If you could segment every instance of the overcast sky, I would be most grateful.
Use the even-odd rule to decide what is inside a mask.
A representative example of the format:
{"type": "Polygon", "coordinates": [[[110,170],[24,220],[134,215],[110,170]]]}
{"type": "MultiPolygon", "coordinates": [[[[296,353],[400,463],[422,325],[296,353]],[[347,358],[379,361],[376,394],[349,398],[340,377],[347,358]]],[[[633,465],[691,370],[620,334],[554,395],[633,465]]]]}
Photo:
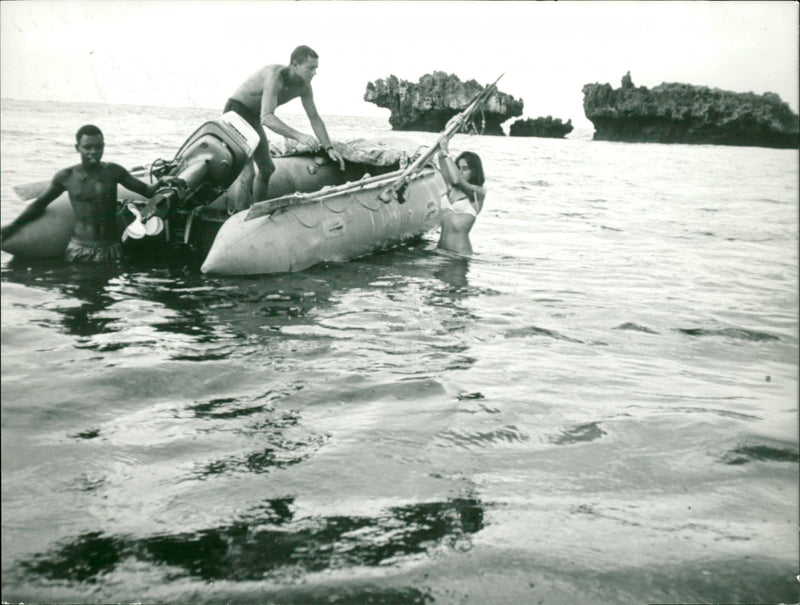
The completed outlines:
{"type": "MultiPolygon", "coordinates": [[[[607,82],[618,88],[622,75],[630,69],[634,85],[651,87],[664,82],[680,82],[742,92],[775,92],[798,112],[798,2],[697,2],[504,2],[342,1],[316,2],[181,0],[160,1],[40,0],[0,3],[0,95],[4,98],[220,108],[239,83],[264,63],[287,63],[293,47],[306,43],[320,54],[320,66],[313,84],[320,114],[386,116],[389,112],[362,101],[367,82],[392,75],[415,82],[423,75],[437,69],[486,84],[504,72],[499,89],[525,101],[524,117],[551,115],[590,128],[582,110],[582,88],[585,83],[607,82]]],[[[296,100],[284,110],[293,113],[303,111],[296,100]]]]}

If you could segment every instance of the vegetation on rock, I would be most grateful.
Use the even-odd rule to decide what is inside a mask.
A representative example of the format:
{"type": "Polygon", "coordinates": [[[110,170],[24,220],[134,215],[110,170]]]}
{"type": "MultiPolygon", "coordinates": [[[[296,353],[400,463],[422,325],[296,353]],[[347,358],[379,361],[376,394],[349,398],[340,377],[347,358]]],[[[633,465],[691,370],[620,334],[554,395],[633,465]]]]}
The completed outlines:
{"type": "Polygon", "coordinates": [[[555,138],[562,138],[573,130],[571,119],[565,123],[561,120],[552,118],[552,116],[547,116],[534,119],[529,118],[522,120],[517,120],[511,124],[509,131],[509,136],[532,137],[555,138]]]}
{"type": "MultiPolygon", "coordinates": [[[[364,100],[391,111],[389,122],[394,130],[440,132],[451,118],[463,110],[484,87],[474,80],[463,82],[456,76],[437,71],[425,75],[415,84],[392,75],[367,84],[364,100]]],[[[523,101],[515,99],[510,95],[495,90],[474,114],[470,123],[464,130],[481,134],[504,135],[501,124],[510,118],[522,115],[523,101]]]]}
{"type": "Polygon", "coordinates": [[[644,87],[635,87],[626,73],[621,88],[614,89],[608,84],[587,84],[583,87],[585,115],[595,126],[594,140],[614,141],[707,144],[754,146],[782,148],[797,148],[800,140],[800,119],[777,94],[738,93],[679,83],[664,83],[651,89],[644,87]]]}

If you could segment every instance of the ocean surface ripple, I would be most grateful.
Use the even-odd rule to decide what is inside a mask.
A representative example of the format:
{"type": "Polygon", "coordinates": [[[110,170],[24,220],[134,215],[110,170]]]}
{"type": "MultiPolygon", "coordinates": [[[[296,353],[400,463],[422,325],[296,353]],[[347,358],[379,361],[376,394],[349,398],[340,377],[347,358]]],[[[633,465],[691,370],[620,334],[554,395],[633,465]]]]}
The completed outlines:
{"type": "MultiPolygon", "coordinates": [[[[2,255],[2,599],[15,602],[368,603],[495,603],[796,602],[798,598],[798,171],[796,151],[753,148],[592,142],[590,132],[576,132],[566,140],[456,136],[450,148],[476,150],[484,160],[489,196],[472,234],[474,259],[437,253],[435,233],[396,250],[294,274],[233,278],[205,277],[190,257],[104,269],[66,265],[59,261],[18,262],[2,255]]],[[[76,160],[72,133],[85,122],[98,123],[106,135],[105,159],[131,167],[172,156],[184,139],[215,112],[208,110],[2,101],[2,223],[12,220],[25,206],[12,187],[45,179],[76,160]]],[[[327,127],[336,141],[394,135],[384,119],[330,116],[327,127]]],[[[401,133],[425,146],[436,140],[434,133],[401,133]]],[[[308,132],[304,117],[287,115],[287,121],[308,132]]]]}

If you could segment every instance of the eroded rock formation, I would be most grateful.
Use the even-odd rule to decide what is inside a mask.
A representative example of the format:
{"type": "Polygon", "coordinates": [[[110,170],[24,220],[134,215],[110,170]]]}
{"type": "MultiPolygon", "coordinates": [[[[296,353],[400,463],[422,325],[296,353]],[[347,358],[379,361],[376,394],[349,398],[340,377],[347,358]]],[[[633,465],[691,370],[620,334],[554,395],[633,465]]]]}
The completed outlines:
{"type": "Polygon", "coordinates": [[[783,148],[797,148],[800,137],[800,120],[777,94],[738,93],[679,83],[664,83],[651,89],[633,86],[629,72],[623,79],[621,88],[614,89],[608,84],[587,84],[583,87],[585,116],[595,125],[594,140],[617,141],[732,145],[783,148]]]}
{"type": "MultiPolygon", "coordinates": [[[[425,75],[415,84],[398,78],[393,75],[367,84],[364,100],[392,111],[389,120],[393,130],[438,132],[443,130],[449,119],[464,109],[469,103],[484,87],[474,80],[463,82],[456,76],[438,71],[425,75]]],[[[502,123],[511,118],[522,115],[523,101],[496,90],[473,116],[471,127],[480,134],[503,135],[502,123]]]]}
{"type": "Polygon", "coordinates": [[[565,123],[561,120],[552,118],[552,116],[534,118],[529,118],[522,120],[517,120],[511,124],[509,131],[510,136],[532,137],[553,138],[562,138],[573,130],[571,119],[565,123]]]}

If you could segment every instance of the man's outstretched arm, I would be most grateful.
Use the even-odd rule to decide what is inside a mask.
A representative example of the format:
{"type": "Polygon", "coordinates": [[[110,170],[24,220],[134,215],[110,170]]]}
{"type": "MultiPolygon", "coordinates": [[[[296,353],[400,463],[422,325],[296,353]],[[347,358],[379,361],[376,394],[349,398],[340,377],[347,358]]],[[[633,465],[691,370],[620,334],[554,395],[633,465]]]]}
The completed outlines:
{"type": "Polygon", "coordinates": [[[152,198],[161,187],[167,185],[176,185],[181,186],[185,184],[181,179],[171,176],[162,177],[155,183],[148,185],[130,174],[123,166],[115,165],[118,172],[117,182],[129,190],[139,194],[146,198],[152,198]]]}
{"type": "Polygon", "coordinates": [[[35,220],[41,216],[49,204],[65,191],[61,181],[64,171],[60,171],[55,176],[45,191],[26,207],[20,215],[13,221],[0,229],[0,238],[5,239],[10,237],[15,233],[23,226],[35,220]]]}

